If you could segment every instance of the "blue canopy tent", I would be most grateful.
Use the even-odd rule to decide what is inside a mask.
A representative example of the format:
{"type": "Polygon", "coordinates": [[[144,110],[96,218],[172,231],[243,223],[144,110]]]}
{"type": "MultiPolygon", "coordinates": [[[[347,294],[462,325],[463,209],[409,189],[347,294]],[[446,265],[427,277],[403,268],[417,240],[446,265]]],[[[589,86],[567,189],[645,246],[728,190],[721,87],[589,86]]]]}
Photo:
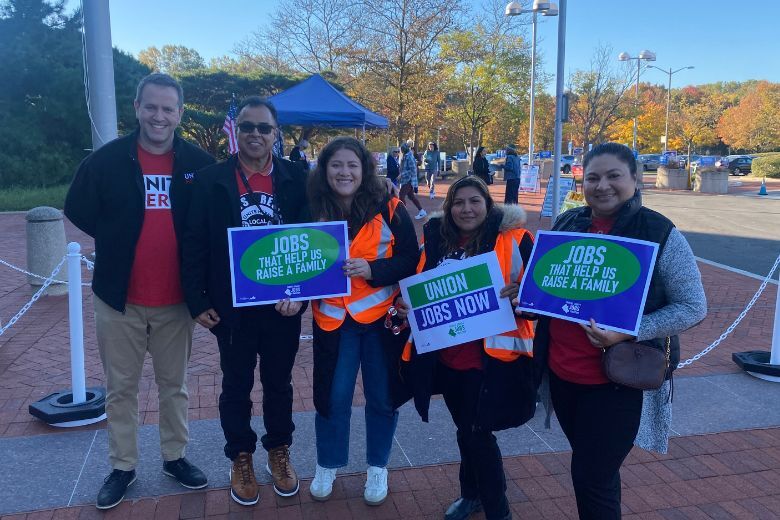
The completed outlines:
{"type": "Polygon", "coordinates": [[[366,128],[388,128],[388,122],[386,118],[372,112],[333,87],[320,74],[316,74],[299,84],[269,98],[277,110],[279,123],[284,125],[307,126],[316,126],[340,128],[362,128],[364,133],[366,128]]]}

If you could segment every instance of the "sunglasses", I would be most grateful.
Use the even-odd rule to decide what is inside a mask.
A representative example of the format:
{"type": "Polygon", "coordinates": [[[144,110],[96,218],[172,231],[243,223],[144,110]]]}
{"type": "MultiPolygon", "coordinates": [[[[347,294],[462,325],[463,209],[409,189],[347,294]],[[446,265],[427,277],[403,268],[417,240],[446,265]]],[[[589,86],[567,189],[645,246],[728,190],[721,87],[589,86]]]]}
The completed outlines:
{"type": "Polygon", "coordinates": [[[267,123],[262,123],[254,124],[250,122],[242,122],[237,125],[239,130],[243,133],[251,134],[255,129],[261,134],[267,135],[271,133],[276,127],[267,123]]]}

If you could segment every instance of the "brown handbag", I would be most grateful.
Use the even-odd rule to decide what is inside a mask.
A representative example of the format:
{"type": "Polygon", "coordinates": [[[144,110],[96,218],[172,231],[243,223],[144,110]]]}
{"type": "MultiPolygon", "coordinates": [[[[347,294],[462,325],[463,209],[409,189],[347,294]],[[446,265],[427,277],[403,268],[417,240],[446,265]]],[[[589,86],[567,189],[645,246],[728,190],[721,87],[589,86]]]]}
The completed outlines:
{"type": "Polygon", "coordinates": [[[610,381],[633,388],[643,390],[656,390],[662,386],[669,368],[670,360],[670,338],[666,337],[665,352],[654,347],[643,343],[627,341],[618,343],[603,350],[602,364],[605,374],[610,381]]]}

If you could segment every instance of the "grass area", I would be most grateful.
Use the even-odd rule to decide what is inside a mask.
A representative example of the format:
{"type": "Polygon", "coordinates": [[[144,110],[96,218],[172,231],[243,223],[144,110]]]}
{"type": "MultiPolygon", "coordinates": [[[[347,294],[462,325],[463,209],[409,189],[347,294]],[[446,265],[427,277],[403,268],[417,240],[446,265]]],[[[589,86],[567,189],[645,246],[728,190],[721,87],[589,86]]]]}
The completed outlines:
{"type": "Polygon", "coordinates": [[[61,185],[47,188],[28,188],[16,187],[0,189],[0,211],[26,211],[39,206],[49,206],[61,209],[63,208],[66,195],[69,185],[61,185]]]}

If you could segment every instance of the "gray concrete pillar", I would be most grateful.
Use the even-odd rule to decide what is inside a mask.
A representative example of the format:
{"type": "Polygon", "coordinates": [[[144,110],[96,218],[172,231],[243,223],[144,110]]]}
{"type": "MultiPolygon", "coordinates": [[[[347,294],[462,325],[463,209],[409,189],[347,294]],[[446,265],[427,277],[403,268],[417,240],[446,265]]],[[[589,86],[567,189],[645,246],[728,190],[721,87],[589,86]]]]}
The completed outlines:
{"type": "MultiPolygon", "coordinates": [[[[66,245],[64,225],[62,212],[55,208],[43,206],[31,209],[26,213],[27,255],[27,270],[40,276],[48,277],[66,253],[66,245]]],[[[46,295],[60,295],[67,294],[67,283],[54,283],[47,288],[46,295]]],[[[28,275],[28,282],[36,289],[44,284],[44,280],[28,275]]],[[[67,265],[63,266],[55,278],[58,280],[67,281],[67,265]]]]}

